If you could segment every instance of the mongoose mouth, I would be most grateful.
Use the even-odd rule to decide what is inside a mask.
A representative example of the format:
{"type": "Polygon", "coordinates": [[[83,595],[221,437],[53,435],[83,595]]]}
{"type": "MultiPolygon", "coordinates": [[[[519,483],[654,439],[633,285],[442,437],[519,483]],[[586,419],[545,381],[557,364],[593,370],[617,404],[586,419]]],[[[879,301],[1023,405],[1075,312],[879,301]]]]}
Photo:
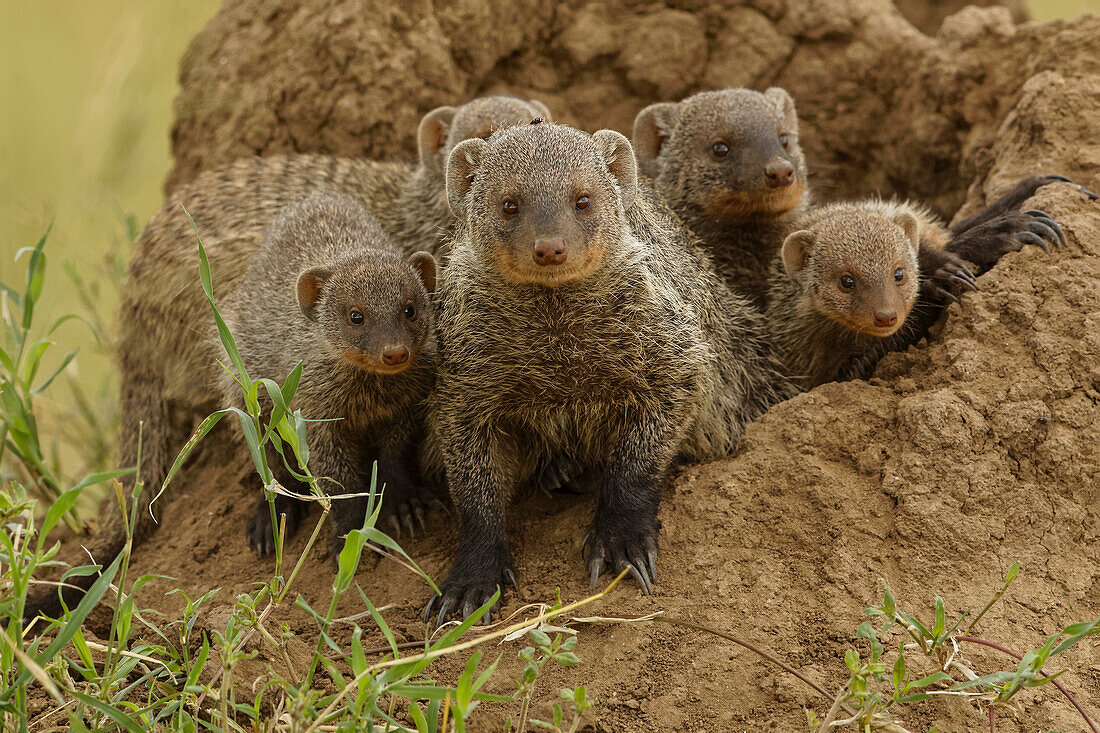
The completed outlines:
{"type": "Polygon", "coordinates": [[[550,287],[576,282],[588,276],[599,264],[602,258],[593,255],[590,247],[583,261],[568,261],[561,265],[539,265],[522,260],[509,253],[497,258],[497,266],[501,273],[510,281],[523,284],[532,284],[550,287]]]}
{"type": "Polygon", "coordinates": [[[382,375],[391,375],[400,373],[408,369],[415,362],[419,349],[414,349],[406,362],[399,364],[391,365],[384,363],[380,357],[375,357],[357,349],[342,349],[341,354],[343,359],[365,372],[382,375]]]}
{"type": "Polygon", "coordinates": [[[729,188],[722,189],[712,194],[707,203],[706,209],[709,215],[717,219],[738,220],[755,217],[776,218],[785,215],[800,204],[805,187],[800,176],[789,186],[778,189],[768,189],[763,187],[752,191],[729,188]]]}
{"type": "Polygon", "coordinates": [[[890,336],[897,332],[905,322],[905,318],[899,318],[896,324],[891,326],[879,326],[875,324],[873,317],[865,318],[855,318],[833,315],[834,320],[850,330],[863,335],[878,338],[885,338],[890,336]]]}

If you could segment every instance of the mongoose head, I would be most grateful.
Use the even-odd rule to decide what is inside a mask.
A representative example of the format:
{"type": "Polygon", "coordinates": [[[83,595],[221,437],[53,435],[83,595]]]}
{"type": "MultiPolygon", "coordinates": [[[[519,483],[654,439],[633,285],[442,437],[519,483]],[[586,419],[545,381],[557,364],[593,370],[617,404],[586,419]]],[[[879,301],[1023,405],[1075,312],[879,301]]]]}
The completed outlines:
{"type": "Polygon", "coordinates": [[[448,201],[455,216],[466,223],[472,243],[508,281],[551,286],[577,281],[591,274],[629,231],[624,214],[637,193],[637,166],[629,140],[615,131],[602,130],[590,135],[569,127],[550,124],[534,124],[499,131],[487,141],[474,138],[455,147],[448,161],[446,183],[448,201]]]}
{"type": "Polygon", "coordinates": [[[676,210],[691,209],[711,219],[723,221],[778,217],[791,211],[800,202],[806,185],[806,163],[798,141],[798,120],[793,100],[785,90],[773,86],[762,94],[748,89],[731,89],[696,94],[678,103],[657,103],[642,110],[635,119],[633,141],[641,170],[654,178],[656,187],[676,210]]]}
{"type": "Polygon", "coordinates": [[[536,118],[551,122],[551,114],[546,105],[537,100],[526,100],[508,96],[495,95],[476,98],[460,106],[442,106],[431,111],[422,118],[418,132],[419,159],[422,166],[442,180],[447,159],[452,149],[464,140],[476,138],[487,139],[494,131],[516,125],[526,125],[536,118]]]}
{"type": "Polygon", "coordinates": [[[781,255],[787,274],[801,283],[815,310],[854,331],[871,336],[886,337],[897,331],[905,321],[917,299],[919,280],[917,257],[920,233],[918,220],[910,212],[876,213],[856,206],[840,205],[830,214],[808,228],[791,233],[783,243],[781,255]]]}
{"type": "Polygon", "coordinates": [[[308,269],[299,275],[296,287],[298,304],[304,316],[319,325],[329,348],[347,361],[370,373],[393,374],[404,370],[413,364],[432,332],[432,312],[429,294],[434,290],[437,271],[435,259],[427,252],[417,252],[406,259],[392,250],[366,249],[333,263],[308,269]]]}

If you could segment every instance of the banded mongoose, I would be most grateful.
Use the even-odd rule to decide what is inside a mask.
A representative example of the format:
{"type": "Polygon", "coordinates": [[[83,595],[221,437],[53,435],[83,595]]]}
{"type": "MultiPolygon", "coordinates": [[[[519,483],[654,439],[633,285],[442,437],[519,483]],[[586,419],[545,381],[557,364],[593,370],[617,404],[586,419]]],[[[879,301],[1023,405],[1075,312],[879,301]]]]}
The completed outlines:
{"type": "Polygon", "coordinates": [[[592,585],[604,569],[629,569],[647,593],[656,581],[657,511],[662,485],[676,456],[698,461],[728,454],[736,446],[744,425],[790,392],[762,336],[762,316],[746,301],[731,294],[696,241],[639,176],[630,141],[609,129],[591,135],[563,126],[540,124],[503,130],[486,140],[469,140],[452,150],[447,169],[447,196],[460,225],[439,292],[440,367],[435,391],[429,401],[429,425],[439,445],[459,523],[459,546],[451,572],[424,613],[440,622],[453,610],[468,616],[501,586],[517,583],[505,523],[512,492],[549,456],[560,455],[601,474],[596,513],[585,540],[592,585]]]}
{"type": "MultiPolygon", "coordinates": [[[[952,279],[976,289],[970,270],[958,267],[946,229],[925,209],[909,202],[864,201],[830,204],[813,209],[797,222],[797,230],[786,237],[772,268],[767,316],[769,333],[791,379],[805,390],[829,381],[869,377],[880,358],[888,352],[902,350],[919,341],[938,318],[948,300],[958,300],[948,285],[952,279]]],[[[1065,237],[1059,225],[1043,212],[1029,212],[1024,230],[1015,232],[1014,248],[1046,239],[1058,245],[1065,237]]],[[[994,263],[1007,243],[987,236],[974,239],[966,254],[976,263],[994,263]]]]}
{"type": "MultiPolygon", "coordinates": [[[[250,286],[241,287],[225,298],[220,309],[234,337],[248,374],[282,380],[300,360],[304,369],[290,409],[299,409],[308,422],[309,467],[314,476],[331,478],[336,484],[321,484],[328,494],[364,493],[369,490],[373,462],[377,459],[379,482],[384,483],[383,507],[395,522],[399,516],[411,532],[414,514],[423,524],[424,508],[430,499],[416,474],[416,444],[420,443],[424,402],[434,380],[436,351],[430,293],[435,289],[436,262],[428,252],[400,255],[370,213],[350,197],[316,197],[289,208],[277,218],[243,277],[250,286]]],[[[362,525],[367,499],[336,501],[331,511],[334,553],[340,552],[346,532],[362,525]]],[[[263,553],[274,551],[268,503],[261,499],[248,526],[249,542],[263,553]]],[[[293,535],[305,504],[280,494],[276,500],[276,513],[286,513],[286,535],[293,535]]],[[[223,404],[244,403],[241,390],[232,374],[222,372],[223,404]]],[[[284,468],[280,476],[285,486],[292,486],[284,468]]],[[[283,468],[276,455],[271,465],[283,468]]]]}
{"type": "MultiPolygon", "coordinates": [[[[145,487],[139,499],[134,537],[135,546],[156,528],[148,508],[178,451],[183,447],[196,419],[223,406],[221,346],[217,343],[212,315],[199,286],[196,265],[183,262],[185,249],[198,261],[194,236],[159,240],[162,249],[174,242],[174,257],[158,264],[152,261],[147,237],[164,231],[155,227],[156,218],[139,242],[122,312],[121,461],[136,466],[139,433],[141,437],[141,479],[145,487]],[[193,279],[190,289],[174,267],[193,279]]],[[[213,272],[217,302],[242,313],[229,318],[239,331],[242,354],[269,355],[274,372],[263,375],[282,379],[301,357],[309,366],[305,377],[328,370],[330,381],[338,366],[333,360],[318,362],[304,358],[308,350],[298,344],[293,354],[273,338],[271,330],[280,324],[284,334],[290,325],[263,318],[254,321],[244,317],[246,306],[295,309],[294,288],[284,288],[283,297],[277,297],[278,286],[259,281],[258,268],[275,268],[274,258],[287,249],[286,267],[296,265],[299,258],[322,258],[336,246],[357,240],[363,251],[362,269],[402,275],[384,288],[409,283],[409,266],[393,264],[403,258],[396,251],[371,253],[367,247],[394,249],[389,239],[360,204],[344,196],[343,202],[326,204],[338,217],[325,230],[323,221],[286,214],[271,231],[273,252],[248,265],[226,288],[213,272]],[[342,224],[347,230],[343,239],[332,236],[342,224]]],[[[401,402],[421,398],[431,385],[424,375],[434,357],[434,346],[427,339],[432,318],[426,295],[417,291],[414,302],[423,344],[416,369],[389,379],[404,386],[375,405],[368,402],[369,392],[359,396],[357,418],[363,418],[377,408],[380,421],[401,402]]],[[[109,510],[90,547],[96,561],[108,563],[126,544],[120,513],[109,510]]],[[[382,504],[389,515],[417,514],[419,502],[402,501],[410,482],[405,471],[388,463],[379,477],[393,488],[382,504]]],[[[356,456],[351,467],[322,456],[313,468],[316,475],[331,475],[346,485],[359,485],[348,478],[349,472],[369,466],[371,458],[356,456]]],[[[267,507],[255,513],[245,530],[249,541],[263,552],[273,550],[267,507]]],[[[51,586],[28,600],[28,618],[41,612],[53,616],[61,612],[57,593],[51,586]]],[[[429,286],[434,283],[434,259],[423,251],[409,256],[429,286]]],[[[75,603],[95,577],[73,579],[64,591],[67,605],[75,603]]],[[[293,530],[301,516],[298,503],[281,496],[278,509],[287,513],[288,530],[293,530]]],[[[227,240],[214,237],[204,240],[210,260],[225,265],[229,259],[220,256],[227,240]]],[[[333,381],[312,384],[302,379],[301,401],[334,389],[333,381]]],[[[355,517],[355,508],[338,506],[333,518],[355,517]]],[[[304,412],[324,411],[330,403],[312,400],[304,412]]],[[[324,444],[330,436],[322,431],[317,455],[332,454],[324,444]]],[[[332,352],[316,339],[311,345],[322,358],[332,352]]],[[[396,433],[391,453],[380,457],[383,463],[402,449],[396,433]]],[[[326,208],[313,201],[300,214],[319,213],[326,208]]],[[[344,282],[350,273],[341,272],[334,283],[344,282]]],[[[397,423],[402,432],[416,422],[397,423]]],[[[372,377],[358,386],[374,384],[381,379],[372,377]]],[[[383,307],[383,297],[369,307],[383,307]]],[[[359,288],[369,295],[370,282],[359,288]]]]}
{"type": "Polygon", "coordinates": [[[794,101],[783,88],[773,87],[763,93],[741,88],[698,93],[677,103],[660,103],[644,108],[634,120],[633,141],[641,170],[653,178],[657,191],[701,240],[732,289],[762,306],[766,301],[766,286],[770,264],[794,221],[811,206],[806,162],[799,144],[799,124],[794,101]]]}

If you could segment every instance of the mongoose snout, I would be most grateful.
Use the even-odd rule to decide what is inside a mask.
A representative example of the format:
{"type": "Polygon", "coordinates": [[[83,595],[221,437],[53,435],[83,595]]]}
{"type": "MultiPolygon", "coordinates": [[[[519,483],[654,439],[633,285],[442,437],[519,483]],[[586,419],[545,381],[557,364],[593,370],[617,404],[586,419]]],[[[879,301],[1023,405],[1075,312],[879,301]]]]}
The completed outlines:
{"type": "Polygon", "coordinates": [[[563,238],[559,236],[536,240],[533,250],[533,256],[536,263],[541,266],[560,265],[566,262],[568,256],[568,252],[563,238]]]}
{"type": "Polygon", "coordinates": [[[875,313],[875,325],[881,327],[894,327],[898,320],[897,312],[894,311],[887,313],[879,311],[875,313]]]}
{"type": "Polygon", "coordinates": [[[766,185],[770,188],[776,189],[792,185],[794,181],[794,169],[790,162],[786,160],[774,160],[765,165],[765,171],[766,185]]]}
{"type": "Polygon", "coordinates": [[[409,360],[410,353],[408,348],[403,345],[397,345],[395,346],[389,346],[382,350],[382,359],[383,363],[389,366],[405,365],[409,360]]]}

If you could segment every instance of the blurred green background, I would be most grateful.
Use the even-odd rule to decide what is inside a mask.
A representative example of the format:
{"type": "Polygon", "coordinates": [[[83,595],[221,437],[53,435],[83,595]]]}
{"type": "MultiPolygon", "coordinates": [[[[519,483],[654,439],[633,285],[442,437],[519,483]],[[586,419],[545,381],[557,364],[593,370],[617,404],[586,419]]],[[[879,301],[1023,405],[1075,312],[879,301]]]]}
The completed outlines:
{"type": "MultiPolygon", "coordinates": [[[[61,346],[50,353],[56,364],[71,347],[80,346],[82,351],[61,382],[41,399],[44,439],[57,438],[65,446],[65,475],[72,477],[108,458],[114,437],[114,382],[108,354],[117,292],[128,252],[128,241],[162,202],[162,183],[170,163],[169,138],[173,98],[177,90],[177,63],[188,43],[219,6],[216,0],[0,0],[0,279],[18,286],[26,263],[13,261],[16,250],[34,243],[51,221],[55,223],[48,247],[48,268],[43,320],[71,311],[92,316],[106,343],[100,346],[82,326],[71,322],[54,336],[61,346]],[[84,282],[79,286],[66,268],[84,282]]],[[[1100,13],[1100,0],[1028,0],[1034,19],[1073,18],[1084,12],[1100,13]]]]}

